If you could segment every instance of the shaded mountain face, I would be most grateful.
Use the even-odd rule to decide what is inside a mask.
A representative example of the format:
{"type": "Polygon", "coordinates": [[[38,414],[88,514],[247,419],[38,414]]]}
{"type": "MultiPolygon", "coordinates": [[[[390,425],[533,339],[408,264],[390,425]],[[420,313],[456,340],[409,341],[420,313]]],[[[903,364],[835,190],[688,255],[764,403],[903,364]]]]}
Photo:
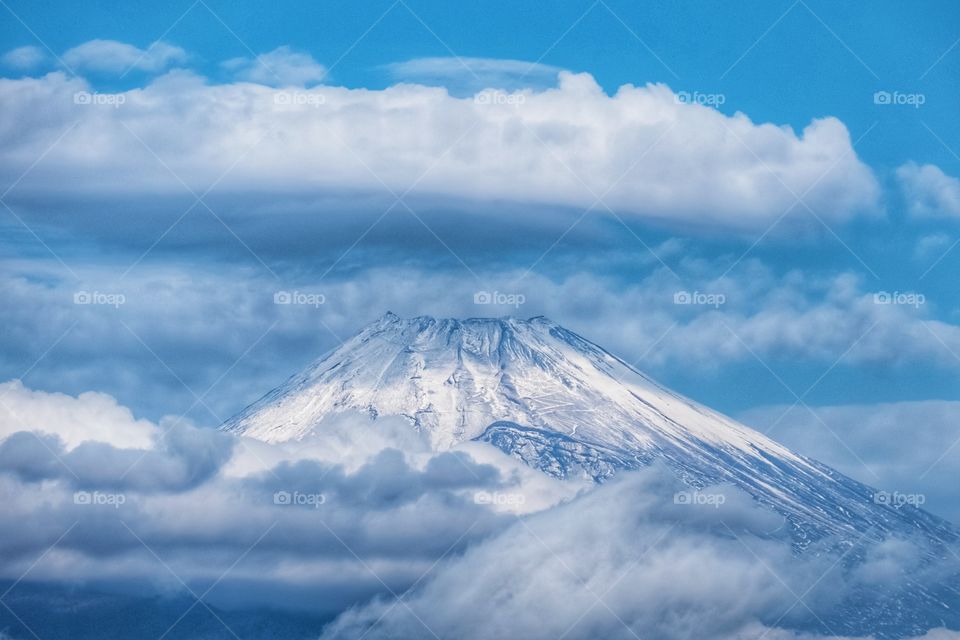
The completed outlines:
{"type": "Polygon", "coordinates": [[[444,450],[468,440],[484,441],[558,479],[585,476],[602,483],[618,472],[661,462],[694,488],[728,482],[784,516],[794,542],[800,547],[830,536],[841,540],[919,534],[936,545],[958,540],[953,526],[915,507],[883,504],[871,489],[819,463],[796,454],[762,434],[667,389],[593,343],[543,317],[528,319],[403,319],[389,313],[227,422],[223,429],[269,442],[297,440],[311,433],[325,417],[347,410],[361,410],[373,416],[400,415],[428,435],[435,449],[444,450]]]}

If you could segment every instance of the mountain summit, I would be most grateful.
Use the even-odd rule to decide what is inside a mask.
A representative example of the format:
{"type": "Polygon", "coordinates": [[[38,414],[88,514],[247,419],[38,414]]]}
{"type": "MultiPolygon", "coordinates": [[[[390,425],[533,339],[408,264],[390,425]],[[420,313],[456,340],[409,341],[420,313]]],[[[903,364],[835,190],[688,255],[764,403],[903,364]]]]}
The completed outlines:
{"type": "Polygon", "coordinates": [[[727,482],[784,516],[793,538],[800,547],[830,535],[851,541],[866,533],[918,533],[935,542],[957,539],[953,526],[915,507],[884,504],[875,491],[817,462],[800,456],[764,435],[661,386],[603,348],[543,317],[456,320],[421,317],[406,319],[388,313],[227,422],[223,429],[269,442],[299,440],[313,431],[326,416],[355,409],[376,417],[390,415],[405,416],[414,427],[427,433],[437,451],[471,440],[484,441],[546,473],[561,478],[585,476],[601,483],[620,471],[662,462],[693,488],[727,482]]]}

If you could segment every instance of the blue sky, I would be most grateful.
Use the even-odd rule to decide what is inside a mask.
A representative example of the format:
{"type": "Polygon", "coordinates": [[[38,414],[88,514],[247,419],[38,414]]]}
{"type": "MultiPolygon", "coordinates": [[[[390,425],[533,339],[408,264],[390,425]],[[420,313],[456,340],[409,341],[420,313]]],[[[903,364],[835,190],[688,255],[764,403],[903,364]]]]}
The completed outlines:
{"type": "MultiPolygon", "coordinates": [[[[698,400],[726,412],[773,424],[782,405],[857,406],[870,417],[886,402],[960,401],[960,297],[957,293],[960,145],[956,108],[960,97],[960,9],[952,2],[765,2],[631,3],[625,2],[483,3],[410,2],[256,4],[247,2],[43,3],[5,0],[0,28],[5,57],[4,121],[0,173],[8,186],[2,220],[8,331],[0,342],[3,380],[20,377],[33,388],[62,392],[105,391],[145,417],[184,413],[212,426],[389,308],[405,315],[548,314],[698,400]],[[673,96],[705,96],[725,118],[681,108],[668,145],[687,144],[673,155],[641,137],[653,150],[646,183],[588,214],[575,176],[510,179],[497,174],[497,161],[475,169],[491,182],[464,180],[477,156],[434,153],[429,160],[457,160],[446,180],[425,181],[398,207],[383,185],[401,192],[423,170],[415,127],[402,120],[379,141],[355,140],[362,164],[374,163],[375,181],[343,151],[344,174],[335,180],[302,173],[259,145],[254,133],[273,134],[271,116],[252,116],[226,139],[243,141],[237,172],[217,183],[237,151],[206,135],[223,123],[210,113],[257,113],[248,84],[270,85],[282,66],[286,86],[321,92],[345,86],[324,100],[374,100],[403,81],[446,87],[455,98],[410,122],[431,123],[420,137],[474,142],[461,121],[463,106],[490,81],[499,89],[532,91],[531,104],[553,109],[539,93],[561,85],[557,118],[594,106],[612,122],[667,108],[673,96]],[[756,198],[714,193],[695,167],[712,162],[730,169],[729,183],[744,180],[756,198]],[[77,89],[130,99],[115,110],[86,111],[43,96],[73,95],[77,89]],[[324,291],[324,308],[285,309],[269,303],[273,291],[324,291]],[[524,293],[522,308],[477,308],[469,298],[478,288],[524,293]],[[682,307],[670,302],[676,291],[724,293],[723,308],[682,307]],[[70,301],[77,290],[124,293],[124,305],[79,308],[70,301]],[[805,201],[782,224],[774,221],[794,198],[761,176],[774,166],[805,201]],[[589,74],[606,95],[580,103],[588,82],[557,80],[558,70],[589,74]],[[135,54],[116,70],[117,51],[78,47],[96,40],[129,44],[135,54]],[[877,292],[922,295],[922,305],[871,303],[877,292]],[[821,117],[835,122],[803,148],[804,129],[821,117]],[[409,158],[414,172],[392,178],[392,158],[409,158]],[[638,87],[629,105],[611,98],[625,83],[638,87]],[[176,144],[182,137],[199,141],[190,153],[176,144]],[[816,183],[837,165],[849,173],[816,183]],[[877,91],[906,102],[886,105],[877,91]],[[165,46],[170,58],[147,64],[165,46]]],[[[511,153],[550,163],[543,148],[520,134],[511,153]]],[[[403,100],[431,102],[433,93],[418,88],[379,116],[390,128],[403,100]]],[[[543,134],[578,172],[578,154],[545,124],[543,134]]],[[[638,144],[629,157],[598,155],[598,166],[625,169],[647,148],[638,144]]],[[[939,436],[931,452],[951,448],[950,424],[929,423],[939,436]]],[[[842,451],[834,463],[865,481],[874,480],[842,451]]],[[[601,190],[608,176],[585,163],[586,183],[601,190]]],[[[800,448],[812,438],[799,422],[788,430],[800,448]]],[[[315,132],[303,136],[311,145],[335,145],[330,135],[315,132]]],[[[292,132],[283,144],[311,160],[292,132]]],[[[923,423],[928,407],[915,406],[914,422],[923,423]]]]}

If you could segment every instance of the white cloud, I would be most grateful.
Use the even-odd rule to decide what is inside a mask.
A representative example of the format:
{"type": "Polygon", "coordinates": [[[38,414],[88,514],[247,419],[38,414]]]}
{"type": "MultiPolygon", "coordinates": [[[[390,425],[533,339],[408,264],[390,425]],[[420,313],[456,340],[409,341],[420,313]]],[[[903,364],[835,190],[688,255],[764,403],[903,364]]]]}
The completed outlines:
{"type": "Polygon", "coordinates": [[[0,60],[5,65],[12,68],[23,71],[27,71],[37,68],[49,58],[43,49],[35,46],[28,45],[13,49],[4,54],[0,60]]]}
{"type": "MultiPolygon", "coordinates": [[[[442,637],[476,638],[511,637],[548,638],[631,637],[642,632],[663,639],[690,638],[694,629],[711,628],[711,637],[738,640],[764,633],[781,640],[820,637],[791,632],[827,621],[831,628],[863,632],[873,616],[851,616],[847,603],[862,612],[946,583],[955,574],[953,562],[926,563],[916,547],[896,539],[870,544],[859,561],[843,565],[829,545],[796,555],[779,517],[731,487],[707,488],[726,497],[718,506],[675,505],[671,497],[684,486],[662,466],[631,473],[590,491],[537,473],[517,474],[518,463],[485,445],[446,453],[431,452],[408,427],[355,414],[329,422],[298,447],[245,442],[227,434],[184,426],[169,428],[149,449],[123,451],[103,442],[86,442],[67,451],[41,434],[16,433],[0,437],[0,550],[0,577],[13,580],[29,569],[33,583],[51,585],[96,581],[102,599],[129,592],[131,582],[147,597],[155,590],[171,595],[218,582],[205,601],[228,609],[298,611],[327,616],[343,613],[323,637],[421,637],[421,625],[410,611],[442,637]],[[475,503],[477,489],[506,491],[540,499],[523,520],[475,503]],[[385,584],[395,593],[403,593],[407,607],[392,607],[385,584]],[[797,593],[804,593],[804,607],[795,607],[797,593]],[[331,459],[349,457],[347,466],[331,459]]],[[[22,408],[21,418],[51,434],[68,435],[88,398],[69,399],[67,411],[51,412],[46,405],[65,401],[42,393],[22,408]]],[[[912,615],[909,604],[889,612],[912,615]]],[[[920,629],[940,620],[917,620],[920,629]]],[[[103,438],[117,440],[116,429],[103,438]]]]}
{"type": "Polygon", "coordinates": [[[160,41],[155,42],[145,49],[141,49],[133,45],[113,40],[94,39],[67,50],[62,57],[65,63],[79,71],[85,71],[115,73],[134,69],[149,72],[159,72],[175,64],[184,62],[187,58],[187,54],[182,48],[160,41]]]}
{"type": "Polygon", "coordinates": [[[953,238],[948,234],[938,232],[922,236],[917,241],[914,248],[914,258],[917,260],[928,260],[942,256],[945,252],[954,242],[953,238]]]}
{"type": "Polygon", "coordinates": [[[775,368],[814,364],[818,369],[854,367],[893,375],[901,367],[921,367],[948,374],[960,367],[960,326],[937,317],[936,299],[915,307],[908,304],[877,304],[870,284],[850,273],[820,277],[792,271],[782,275],[761,263],[745,260],[735,273],[719,279],[725,263],[695,261],[674,263],[679,280],[662,268],[625,284],[621,277],[579,273],[557,279],[516,269],[476,269],[479,280],[464,276],[465,271],[373,265],[345,274],[331,274],[321,281],[306,275],[281,283],[255,267],[226,270],[141,265],[120,282],[115,269],[78,268],[83,283],[64,278],[60,265],[8,265],[9,279],[0,283],[5,304],[0,309],[0,325],[5,327],[0,350],[8,377],[18,375],[43,351],[57,341],[56,357],[39,362],[33,375],[58,380],[58,387],[76,392],[89,389],[89,380],[99,380],[99,387],[152,412],[188,409],[195,399],[170,375],[151,382],[145,372],[157,364],[126,326],[152,347],[193,390],[207,390],[228,368],[232,371],[203,399],[216,413],[199,406],[193,418],[204,424],[217,424],[308,362],[347,337],[389,309],[403,316],[430,315],[445,317],[546,315],[657,377],[667,377],[679,371],[709,379],[731,363],[759,365],[756,356],[775,368]],[[326,301],[321,307],[273,304],[273,293],[281,289],[323,293],[326,301]],[[72,304],[77,289],[124,294],[126,302],[120,307],[72,304]],[[524,294],[526,301],[521,307],[474,304],[474,292],[482,290],[524,294]],[[674,305],[678,290],[724,294],[724,305],[674,305]],[[164,394],[144,392],[148,384],[163,384],[164,394]],[[318,319],[333,332],[317,331],[318,319]],[[130,362],[148,364],[131,371],[130,362]]]}
{"type": "Polygon", "coordinates": [[[307,53],[297,52],[285,45],[266,53],[258,55],[255,59],[247,58],[234,58],[223,63],[224,68],[234,73],[239,79],[269,86],[302,86],[311,85],[321,82],[327,75],[327,69],[307,53]]]}
{"type": "Polygon", "coordinates": [[[123,102],[73,104],[76,91],[91,91],[83,82],[53,73],[42,79],[0,80],[0,102],[5,118],[22,124],[0,138],[2,172],[18,177],[74,121],[80,123],[18,186],[18,192],[81,189],[103,194],[147,190],[181,193],[184,186],[161,167],[140,140],[199,193],[221,177],[217,189],[279,193],[385,192],[384,185],[398,194],[413,187],[415,195],[540,204],[586,210],[600,197],[620,214],[699,228],[765,229],[790,210],[783,224],[813,222],[803,206],[794,206],[797,193],[825,220],[836,223],[874,209],[879,189],[872,173],[855,155],[846,126],[834,118],[815,119],[799,134],[788,127],[754,123],[744,114],[728,116],[702,105],[681,103],[666,85],[623,86],[608,97],[588,74],[561,73],[559,88],[509,94],[483,93],[474,98],[454,98],[443,89],[404,85],[377,90],[332,87],[280,92],[255,84],[207,85],[201,78],[180,72],[166,75],[144,88],[122,94],[123,102]]]}
{"type": "Polygon", "coordinates": [[[947,175],[938,167],[932,164],[920,165],[910,161],[898,168],[896,174],[910,213],[918,217],[960,217],[960,179],[947,175]]]}
{"type": "Polygon", "coordinates": [[[75,397],[59,393],[49,393],[27,388],[18,379],[0,384],[0,440],[20,431],[34,431],[58,436],[69,450],[87,441],[107,442],[121,448],[148,448],[159,433],[157,427],[148,421],[135,419],[129,409],[118,404],[114,398],[104,393],[87,392],[75,397]]]}
{"type": "Polygon", "coordinates": [[[556,85],[561,68],[540,63],[517,60],[463,57],[427,57],[391,64],[386,67],[393,77],[399,80],[424,84],[444,86],[453,89],[468,89],[474,92],[487,88],[494,88],[512,91],[524,88],[544,88],[556,85]]]}
{"type": "Polygon", "coordinates": [[[315,435],[296,446],[273,446],[179,423],[155,425],[132,420],[129,411],[104,394],[85,394],[77,398],[33,391],[13,382],[3,388],[17,412],[16,424],[0,433],[0,494],[5,500],[0,516],[0,577],[13,580],[30,567],[35,579],[54,583],[93,579],[123,594],[125,580],[159,586],[173,571],[187,583],[198,585],[222,578],[233,587],[211,596],[213,601],[293,608],[327,616],[383,591],[382,579],[400,589],[411,584],[436,560],[498,530],[513,517],[474,500],[477,490],[531,493],[527,509],[544,509],[580,490],[580,483],[566,483],[532,471],[486,444],[437,454],[402,419],[372,422],[368,415],[344,415],[320,425],[315,435]],[[50,562],[37,562],[37,556],[74,523],[81,535],[62,539],[50,562]],[[277,501],[277,492],[318,497],[317,504],[277,501]],[[166,556],[173,569],[166,569],[129,534],[132,528],[154,553],[166,556]],[[133,443],[126,431],[145,427],[155,438],[133,443]],[[105,498],[77,502],[75,491],[105,498]],[[241,553],[248,559],[241,566],[227,568],[241,553]]]}
{"type": "MultiPolygon", "coordinates": [[[[347,612],[325,631],[323,638],[414,638],[427,634],[476,640],[491,638],[656,638],[667,640],[705,636],[725,640],[770,637],[783,640],[822,637],[816,633],[802,634],[790,629],[821,627],[863,637],[875,620],[895,612],[889,605],[916,588],[903,583],[905,572],[915,571],[919,563],[900,541],[883,542],[870,549],[864,563],[836,572],[832,552],[792,555],[788,546],[751,528],[759,511],[747,500],[728,500],[721,508],[687,509],[670,504],[671,478],[655,469],[630,474],[573,502],[530,517],[441,566],[398,606],[388,598],[347,612]],[[844,609],[853,594],[862,594],[866,584],[884,594],[877,603],[867,604],[872,595],[844,609]],[[879,604],[885,614],[859,616],[879,604]],[[803,607],[797,606],[798,594],[803,594],[803,607]]],[[[917,574],[918,582],[933,586],[940,577],[939,568],[929,566],[917,574]]],[[[928,620],[920,625],[938,624],[939,620],[928,620]]]]}

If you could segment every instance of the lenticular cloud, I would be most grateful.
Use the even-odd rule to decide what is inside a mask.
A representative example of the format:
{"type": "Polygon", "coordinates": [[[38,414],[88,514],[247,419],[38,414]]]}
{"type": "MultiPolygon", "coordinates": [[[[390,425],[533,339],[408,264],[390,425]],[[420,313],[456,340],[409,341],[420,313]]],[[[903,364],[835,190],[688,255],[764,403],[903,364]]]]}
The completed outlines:
{"type": "Polygon", "coordinates": [[[808,208],[824,220],[841,221],[876,208],[879,189],[871,170],[856,157],[847,128],[835,118],[815,119],[799,133],[786,126],[754,122],[741,112],[729,116],[709,106],[688,101],[664,84],[626,85],[608,96],[589,74],[560,73],[557,88],[506,92],[489,88],[467,97],[453,97],[443,88],[398,84],[379,91],[331,86],[273,88],[253,82],[212,84],[188,71],[178,69],[144,87],[115,94],[98,93],[84,81],[53,72],[43,78],[0,79],[0,112],[19,126],[0,129],[0,171],[14,179],[52,144],[57,151],[23,178],[16,191],[22,196],[52,186],[77,193],[202,193],[216,181],[218,192],[268,191],[276,195],[328,192],[398,195],[409,190],[418,195],[529,203],[614,212],[667,222],[736,229],[765,228],[785,216],[809,218],[808,208]]]}

